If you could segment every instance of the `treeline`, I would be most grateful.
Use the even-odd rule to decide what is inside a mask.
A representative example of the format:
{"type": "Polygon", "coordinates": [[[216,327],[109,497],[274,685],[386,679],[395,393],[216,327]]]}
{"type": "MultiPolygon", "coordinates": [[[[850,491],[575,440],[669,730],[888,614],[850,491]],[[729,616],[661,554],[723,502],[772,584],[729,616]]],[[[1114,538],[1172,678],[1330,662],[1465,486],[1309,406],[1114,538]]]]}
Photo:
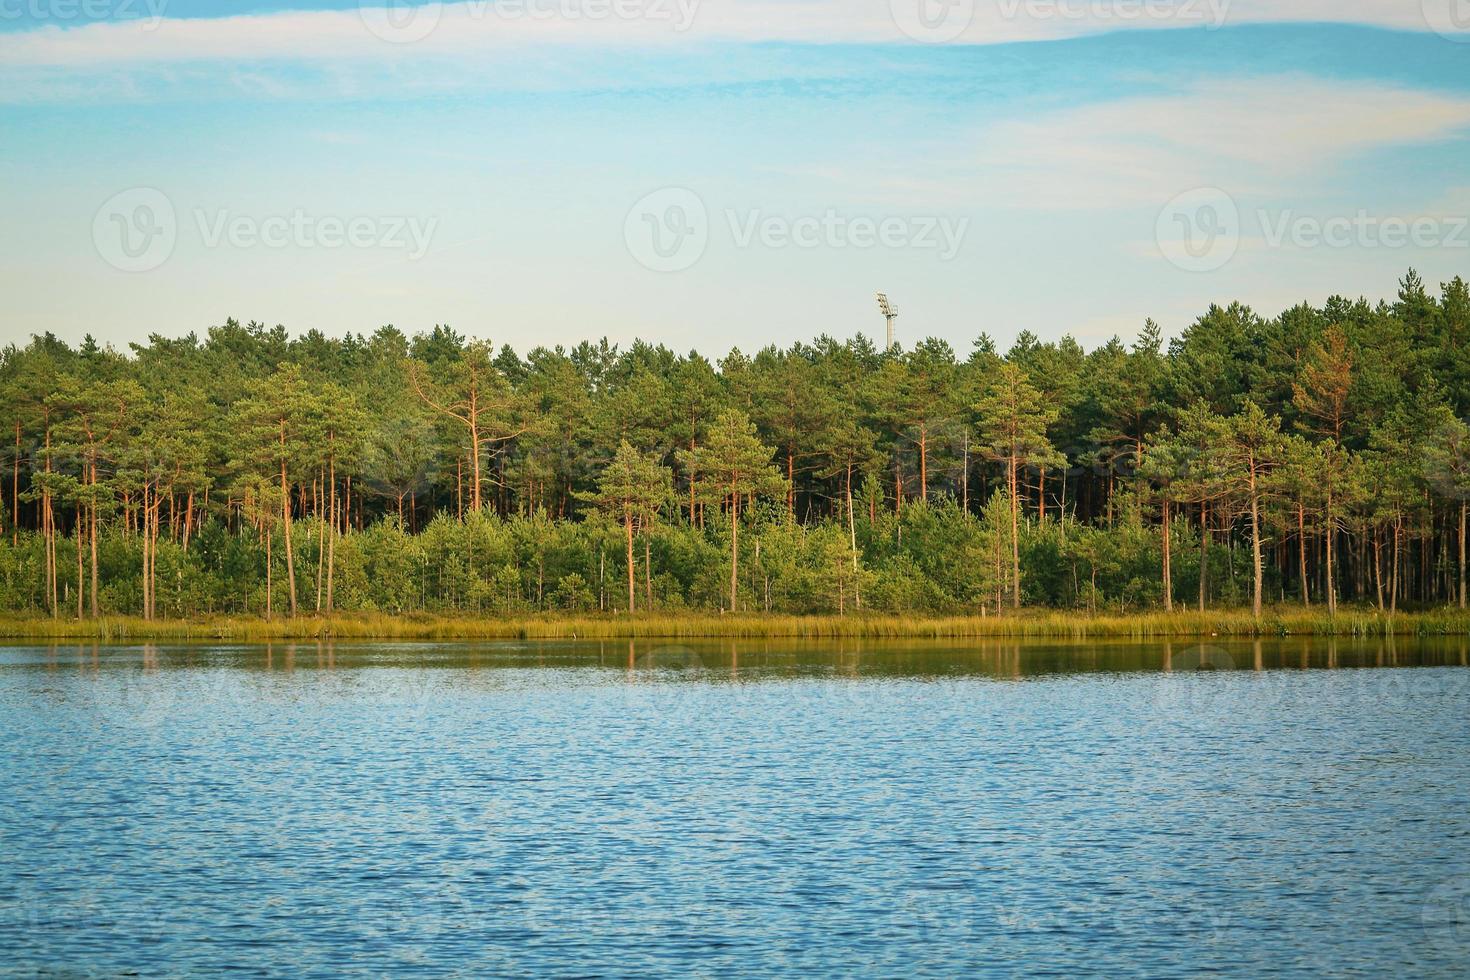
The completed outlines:
{"type": "Polygon", "coordinates": [[[1382,608],[1466,602],[1466,503],[1470,491],[1470,292],[1459,277],[1432,294],[1410,270],[1392,303],[1334,298],[1265,319],[1243,305],[1213,306],[1166,346],[1152,320],[1131,345],[1115,339],[1089,352],[1070,337],[1048,344],[1025,332],[1003,353],[983,334],[962,354],[937,338],[885,352],[862,336],[728,355],[717,363],[638,342],[625,351],[605,342],[520,353],[441,328],[409,338],[392,326],[340,339],[230,320],[201,336],[154,337],[122,354],[88,339],[75,349],[49,334],[4,350],[0,371],[9,471],[1,494],[0,605],[11,612],[63,616],[412,611],[500,614],[546,609],[992,612],[1023,605],[1120,610],[1225,605],[1364,603],[1382,608]]]}

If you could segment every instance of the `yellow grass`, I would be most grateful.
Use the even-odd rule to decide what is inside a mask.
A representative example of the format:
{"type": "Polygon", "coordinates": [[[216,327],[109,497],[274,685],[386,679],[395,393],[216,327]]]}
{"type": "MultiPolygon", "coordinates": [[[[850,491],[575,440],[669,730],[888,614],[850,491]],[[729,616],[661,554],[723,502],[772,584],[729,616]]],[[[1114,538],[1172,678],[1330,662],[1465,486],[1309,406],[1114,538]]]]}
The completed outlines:
{"type": "Polygon", "coordinates": [[[1470,635],[1470,612],[1452,609],[1390,615],[1371,609],[1343,609],[1333,618],[1322,611],[1280,606],[1266,611],[1258,621],[1248,610],[1092,615],[1077,612],[1035,611],[997,617],[965,616],[931,617],[890,615],[804,616],[743,614],[550,615],[503,618],[456,616],[358,614],[271,620],[245,616],[147,621],[132,617],[106,617],[94,620],[0,617],[0,637],[11,639],[90,639],[116,641],[155,639],[219,639],[237,641],[326,638],[359,639],[570,639],[744,637],[801,638],[849,637],[894,638],[1031,637],[1038,638],[1149,638],[1203,636],[1345,635],[1470,635]]]}

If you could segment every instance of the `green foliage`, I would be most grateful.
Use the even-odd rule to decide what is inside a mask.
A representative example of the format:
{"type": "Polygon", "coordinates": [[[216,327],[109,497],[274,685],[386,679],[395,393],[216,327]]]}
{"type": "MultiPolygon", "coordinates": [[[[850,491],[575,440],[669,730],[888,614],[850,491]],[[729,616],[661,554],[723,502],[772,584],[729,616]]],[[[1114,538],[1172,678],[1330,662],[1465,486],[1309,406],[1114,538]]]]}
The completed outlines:
{"type": "Polygon", "coordinates": [[[1458,277],[1433,294],[1412,271],[1388,304],[1334,297],[1268,319],[1241,305],[1215,306],[1169,341],[1151,320],[1131,346],[1116,337],[1087,352],[1071,337],[1048,343],[1025,331],[1003,356],[983,334],[963,361],[943,340],[926,337],[907,351],[827,338],[711,360],[638,342],[624,351],[606,341],[519,353],[441,326],[411,338],[392,327],[338,339],[232,320],[180,339],[153,336],[122,354],[86,341],[75,349],[48,334],[0,351],[5,470],[0,470],[0,610],[45,617],[357,614],[515,617],[550,612],[648,616],[662,611],[990,616],[1020,604],[1118,614],[1177,604],[1212,606],[1288,601],[1398,608],[1464,602],[1470,475],[1470,288],[1458,277]]]}

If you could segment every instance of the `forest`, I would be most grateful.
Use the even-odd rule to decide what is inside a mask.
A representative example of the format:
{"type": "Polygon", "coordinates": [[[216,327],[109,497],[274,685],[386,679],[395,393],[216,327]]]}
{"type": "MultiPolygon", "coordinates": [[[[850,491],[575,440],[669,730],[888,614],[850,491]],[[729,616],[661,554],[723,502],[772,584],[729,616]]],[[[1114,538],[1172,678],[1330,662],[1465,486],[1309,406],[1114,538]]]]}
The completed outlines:
{"type": "Polygon", "coordinates": [[[122,352],[86,339],[74,348],[48,333],[0,354],[6,470],[0,481],[0,610],[33,617],[306,616],[339,612],[497,616],[556,611],[992,615],[1030,606],[1096,612],[1301,606],[1336,612],[1340,604],[1388,611],[1466,605],[1466,523],[1470,481],[1470,292],[1460,277],[1431,292],[1411,269],[1391,302],[1335,297],[1265,318],[1242,304],[1213,305],[1169,342],[1151,319],[1131,343],[1115,338],[1089,352],[1070,337],[1047,343],[1026,331],[1004,352],[983,332],[965,352],[935,338],[885,351],[861,335],[708,358],[641,343],[513,350],[442,327],[410,337],[392,326],[339,338],[232,320],[180,339],[154,335],[122,352]]]}

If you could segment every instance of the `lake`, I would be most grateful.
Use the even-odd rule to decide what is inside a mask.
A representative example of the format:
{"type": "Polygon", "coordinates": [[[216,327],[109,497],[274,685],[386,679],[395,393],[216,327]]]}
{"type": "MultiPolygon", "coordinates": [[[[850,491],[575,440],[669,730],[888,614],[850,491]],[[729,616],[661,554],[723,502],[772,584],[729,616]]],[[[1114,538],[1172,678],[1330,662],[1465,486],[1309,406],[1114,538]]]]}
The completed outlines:
{"type": "Polygon", "coordinates": [[[359,975],[803,976],[1016,974],[1461,976],[1470,967],[1470,641],[1290,639],[1153,643],[797,641],[0,646],[0,973],[359,975]]]}

